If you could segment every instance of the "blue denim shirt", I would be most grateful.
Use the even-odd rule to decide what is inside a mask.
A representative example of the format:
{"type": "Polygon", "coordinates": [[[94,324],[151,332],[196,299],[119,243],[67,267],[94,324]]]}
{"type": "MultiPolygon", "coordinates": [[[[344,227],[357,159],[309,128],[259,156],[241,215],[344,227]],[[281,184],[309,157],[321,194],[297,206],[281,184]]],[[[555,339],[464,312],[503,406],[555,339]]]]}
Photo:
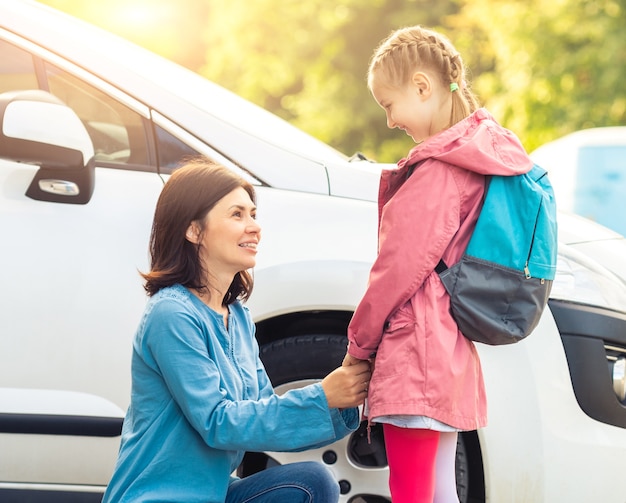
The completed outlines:
{"type": "Polygon", "coordinates": [[[320,383],[289,391],[281,396],[275,394],[259,357],[254,324],[246,307],[237,301],[229,306],[228,331],[221,315],[209,308],[183,286],[176,285],[161,290],[149,300],[133,343],[131,401],[124,423],[120,450],[114,474],[102,502],[223,502],[232,473],[241,461],[244,451],[295,451],[318,447],[338,440],[355,429],[359,422],[357,409],[330,410],[320,383]]]}

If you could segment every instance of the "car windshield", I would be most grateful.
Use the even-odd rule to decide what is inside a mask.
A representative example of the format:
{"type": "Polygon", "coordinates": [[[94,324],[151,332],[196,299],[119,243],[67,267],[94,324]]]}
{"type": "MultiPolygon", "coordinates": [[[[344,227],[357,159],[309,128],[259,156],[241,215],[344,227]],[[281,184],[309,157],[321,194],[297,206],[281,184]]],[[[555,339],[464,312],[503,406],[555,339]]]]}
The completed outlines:
{"type": "Polygon", "coordinates": [[[626,209],[626,145],[600,145],[598,146],[583,146],[579,150],[574,199],[574,208],[575,213],[591,219],[617,231],[626,236],[626,220],[624,216],[626,209]]]}
{"type": "Polygon", "coordinates": [[[276,144],[278,140],[283,145],[288,145],[291,150],[312,158],[331,161],[345,160],[346,156],[323,142],[297,128],[281,118],[206,79],[199,75],[173,64],[171,72],[168,68],[167,79],[161,78],[160,84],[170,92],[184,97],[191,104],[242,130],[253,131],[255,135],[270,143],[276,144]],[[182,86],[186,87],[185,92],[181,93],[182,86]]]}

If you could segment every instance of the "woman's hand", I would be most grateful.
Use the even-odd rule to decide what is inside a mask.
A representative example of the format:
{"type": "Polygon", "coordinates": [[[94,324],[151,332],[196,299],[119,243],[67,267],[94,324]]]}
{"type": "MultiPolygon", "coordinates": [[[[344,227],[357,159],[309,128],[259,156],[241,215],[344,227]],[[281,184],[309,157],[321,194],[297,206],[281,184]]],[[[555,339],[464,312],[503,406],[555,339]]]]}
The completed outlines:
{"type": "Polygon", "coordinates": [[[321,384],[323,388],[330,408],[345,408],[354,407],[362,404],[367,396],[371,375],[369,362],[363,360],[359,360],[355,363],[348,366],[344,365],[336,369],[323,379],[321,384]]]}

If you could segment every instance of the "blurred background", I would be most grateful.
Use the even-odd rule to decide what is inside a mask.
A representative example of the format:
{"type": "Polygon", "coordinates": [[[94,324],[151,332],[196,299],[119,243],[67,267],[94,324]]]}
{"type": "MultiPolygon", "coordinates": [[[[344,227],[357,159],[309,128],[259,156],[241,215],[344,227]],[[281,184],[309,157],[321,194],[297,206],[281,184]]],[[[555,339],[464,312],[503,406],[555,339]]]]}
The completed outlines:
{"type": "Polygon", "coordinates": [[[626,125],[626,0],[200,0],[41,0],[45,3],[102,27],[173,60],[274,113],[348,155],[359,151],[380,162],[396,162],[413,146],[410,138],[386,127],[384,114],[368,93],[365,79],[369,58],[381,39],[398,27],[419,24],[437,29],[447,35],[462,55],[469,70],[469,82],[481,101],[503,125],[518,133],[528,151],[575,130],[602,126],[626,125]]]}

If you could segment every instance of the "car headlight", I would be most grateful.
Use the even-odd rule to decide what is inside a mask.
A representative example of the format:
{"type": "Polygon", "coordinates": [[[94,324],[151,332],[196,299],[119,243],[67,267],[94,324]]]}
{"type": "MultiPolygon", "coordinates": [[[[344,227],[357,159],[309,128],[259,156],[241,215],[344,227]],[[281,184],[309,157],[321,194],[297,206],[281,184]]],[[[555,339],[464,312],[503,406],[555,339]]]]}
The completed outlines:
{"type": "Polygon", "coordinates": [[[626,312],[626,283],[618,276],[602,265],[573,248],[559,244],[559,251],[556,276],[553,283],[550,297],[554,299],[613,310],[620,312],[626,312]]]}

